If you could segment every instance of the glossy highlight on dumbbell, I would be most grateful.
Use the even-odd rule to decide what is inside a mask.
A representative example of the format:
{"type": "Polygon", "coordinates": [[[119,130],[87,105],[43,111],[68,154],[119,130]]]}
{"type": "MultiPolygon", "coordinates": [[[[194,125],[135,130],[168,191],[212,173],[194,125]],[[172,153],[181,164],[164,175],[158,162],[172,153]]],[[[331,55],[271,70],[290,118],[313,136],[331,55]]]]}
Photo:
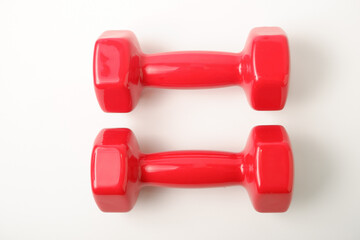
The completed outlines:
{"type": "Polygon", "coordinates": [[[135,35],[129,31],[105,31],[95,43],[93,67],[95,89],[98,101],[102,109],[106,112],[129,112],[137,105],[143,86],[167,88],[206,88],[236,85],[242,86],[252,107],[257,110],[280,110],[284,107],[287,96],[289,77],[289,52],[288,41],[285,33],[280,27],[261,27],[253,29],[250,33],[242,53],[233,53],[202,51],[172,52],[168,53],[144,54],[141,50],[135,35]]]}
{"type": "Polygon", "coordinates": [[[91,163],[91,181],[93,194],[98,207],[105,212],[126,212],[132,209],[136,201],[141,188],[147,186],[182,187],[188,188],[197,187],[215,187],[237,185],[242,185],[247,189],[255,209],[260,212],[283,212],[287,210],[291,201],[293,181],[293,158],[289,138],[283,126],[273,125],[271,126],[257,126],[252,129],[246,146],[243,152],[237,153],[209,151],[178,151],[147,154],[141,153],[138,143],[132,131],[126,128],[110,129],[104,129],[98,134],[93,147],[91,163]]]}

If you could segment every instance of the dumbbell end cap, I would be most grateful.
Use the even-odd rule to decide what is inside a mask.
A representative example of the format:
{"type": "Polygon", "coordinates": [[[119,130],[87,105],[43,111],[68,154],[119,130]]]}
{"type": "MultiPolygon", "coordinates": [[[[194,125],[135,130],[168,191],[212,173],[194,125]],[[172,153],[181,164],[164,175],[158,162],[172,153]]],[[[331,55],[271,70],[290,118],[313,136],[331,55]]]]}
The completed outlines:
{"type": "Polygon", "coordinates": [[[255,209],[260,212],[285,212],[288,208],[290,204],[292,196],[293,178],[293,158],[289,139],[285,130],[282,126],[275,125],[271,126],[258,126],[253,129],[246,150],[246,158],[251,167],[248,173],[244,184],[248,191],[255,209]]]}
{"type": "Polygon", "coordinates": [[[128,129],[103,129],[98,135],[95,141],[92,153],[91,168],[91,180],[93,196],[99,208],[105,212],[126,212],[132,209],[136,201],[140,187],[138,180],[138,158],[140,153],[134,134],[128,129]]]}
{"type": "Polygon", "coordinates": [[[95,91],[99,103],[103,111],[108,112],[130,112],[136,105],[140,96],[141,88],[140,80],[139,55],[141,52],[138,42],[134,34],[129,31],[105,31],[99,38],[95,44],[93,63],[93,70],[95,91]]]}
{"type": "Polygon", "coordinates": [[[244,67],[241,68],[244,77],[243,86],[247,94],[250,103],[255,110],[279,110],[283,109],[287,97],[289,77],[289,72],[290,68],[288,40],[284,31],[278,27],[260,27],[258,28],[254,28],[250,33],[243,52],[244,67]]]}

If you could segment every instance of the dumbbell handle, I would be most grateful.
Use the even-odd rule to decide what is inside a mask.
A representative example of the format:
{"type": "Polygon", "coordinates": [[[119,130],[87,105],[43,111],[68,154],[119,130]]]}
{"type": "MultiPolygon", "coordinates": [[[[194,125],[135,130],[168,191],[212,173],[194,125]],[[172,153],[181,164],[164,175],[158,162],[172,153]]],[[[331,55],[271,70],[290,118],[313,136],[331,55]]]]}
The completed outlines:
{"type": "Polygon", "coordinates": [[[179,52],[144,55],[141,58],[142,72],[143,76],[142,80],[142,84],[146,86],[152,86],[168,88],[199,88],[224,86],[240,84],[242,80],[240,73],[239,73],[241,61],[241,54],[218,52],[210,52],[204,51],[202,52],[179,52]]]}
{"type": "Polygon", "coordinates": [[[175,187],[206,187],[217,186],[240,185],[244,178],[244,167],[243,160],[244,158],[242,153],[215,152],[213,151],[175,151],[173,152],[167,152],[142,155],[140,159],[141,181],[145,185],[175,187]]]}

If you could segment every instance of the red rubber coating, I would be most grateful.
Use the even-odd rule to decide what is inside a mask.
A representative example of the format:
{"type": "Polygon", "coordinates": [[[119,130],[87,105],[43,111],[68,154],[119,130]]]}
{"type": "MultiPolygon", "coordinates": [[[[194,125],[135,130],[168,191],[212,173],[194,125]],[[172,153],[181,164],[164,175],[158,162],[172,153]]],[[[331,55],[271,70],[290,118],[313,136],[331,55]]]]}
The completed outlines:
{"type": "Polygon", "coordinates": [[[206,151],[181,151],[147,154],[142,154],[133,133],[128,129],[105,129],[100,132],[95,141],[92,155],[91,172],[92,191],[97,204],[102,211],[109,212],[126,212],[132,209],[136,201],[140,188],[146,186],[187,187],[213,187],[235,185],[243,185],[248,191],[256,210],[260,212],[283,212],[288,209],[291,200],[293,181],[293,159],[289,139],[285,130],[282,126],[257,126],[252,130],[246,147],[243,152],[237,153],[206,151]]]}
{"type": "Polygon", "coordinates": [[[243,154],[237,154],[224,152],[202,151],[176,151],[172,152],[168,152],[151,154],[143,156],[140,160],[141,178],[141,182],[157,186],[176,187],[186,185],[186,187],[206,187],[218,185],[221,186],[225,183],[235,185],[243,180],[243,175],[239,168],[243,163],[243,154]]]}
{"type": "Polygon", "coordinates": [[[101,108],[106,112],[129,112],[136,106],[143,86],[147,86],[167,88],[203,88],[239,85],[243,87],[253,108],[257,110],[280,110],[284,107],[287,95],[289,74],[289,49],[286,34],[280,27],[262,27],[253,29],[250,33],[244,49],[241,53],[207,52],[203,51],[162,53],[145,55],[141,50],[134,34],[129,31],[108,31],[102,34],[95,44],[94,57],[94,81],[96,94],[101,108]]]}
{"type": "Polygon", "coordinates": [[[176,53],[159,54],[145,55],[142,59],[142,74],[143,72],[142,84],[145,86],[173,88],[194,88],[217,87],[240,84],[242,81],[239,74],[240,55],[236,54],[216,52],[174,52],[176,53]]]}

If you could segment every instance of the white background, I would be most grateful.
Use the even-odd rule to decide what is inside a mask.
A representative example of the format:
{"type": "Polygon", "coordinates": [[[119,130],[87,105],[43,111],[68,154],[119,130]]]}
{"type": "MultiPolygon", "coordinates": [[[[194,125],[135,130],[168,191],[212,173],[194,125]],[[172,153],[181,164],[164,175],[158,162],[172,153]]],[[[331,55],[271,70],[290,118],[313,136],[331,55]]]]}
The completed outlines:
{"type": "Polygon", "coordinates": [[[253,239],[360,239],[360,148],[359,143],[360,123],[360,46],[360,1],[158,1],[0,1],[0,239],[253,239]],[[295,180],[293,200],[288,212],[281,214],[263,214],[255,212],[245,189],[238,187],[199,189],[183,189],[149,188],[142,191],[135,207],[131,212],[123,214],[106,214],[99,211],[92,197],[90,182],[90,158],[93,141],[100,129],[112,127],[130,127],[135,133],[144,153],[171,150],[195,149],[233,151],[241,151],[252,127],[259,124],[280,124],[285,126],[292,142],[295,164],[295,180]],[[131,114],[107,114],[101,111],[96,100],[92,80],[92,57],[95,40],[105,30],[129,29],[135,33],[145,53],[185,50],[241,51],[250,29],[257,26],[281,26],[288,34],[291,53],[291,74],[289,95],[285,110],[277,112],[258,112],[251,109],[241,88],[233,87],[208,90],[171,90],[145,89],[137,108],[131,114]]]}

